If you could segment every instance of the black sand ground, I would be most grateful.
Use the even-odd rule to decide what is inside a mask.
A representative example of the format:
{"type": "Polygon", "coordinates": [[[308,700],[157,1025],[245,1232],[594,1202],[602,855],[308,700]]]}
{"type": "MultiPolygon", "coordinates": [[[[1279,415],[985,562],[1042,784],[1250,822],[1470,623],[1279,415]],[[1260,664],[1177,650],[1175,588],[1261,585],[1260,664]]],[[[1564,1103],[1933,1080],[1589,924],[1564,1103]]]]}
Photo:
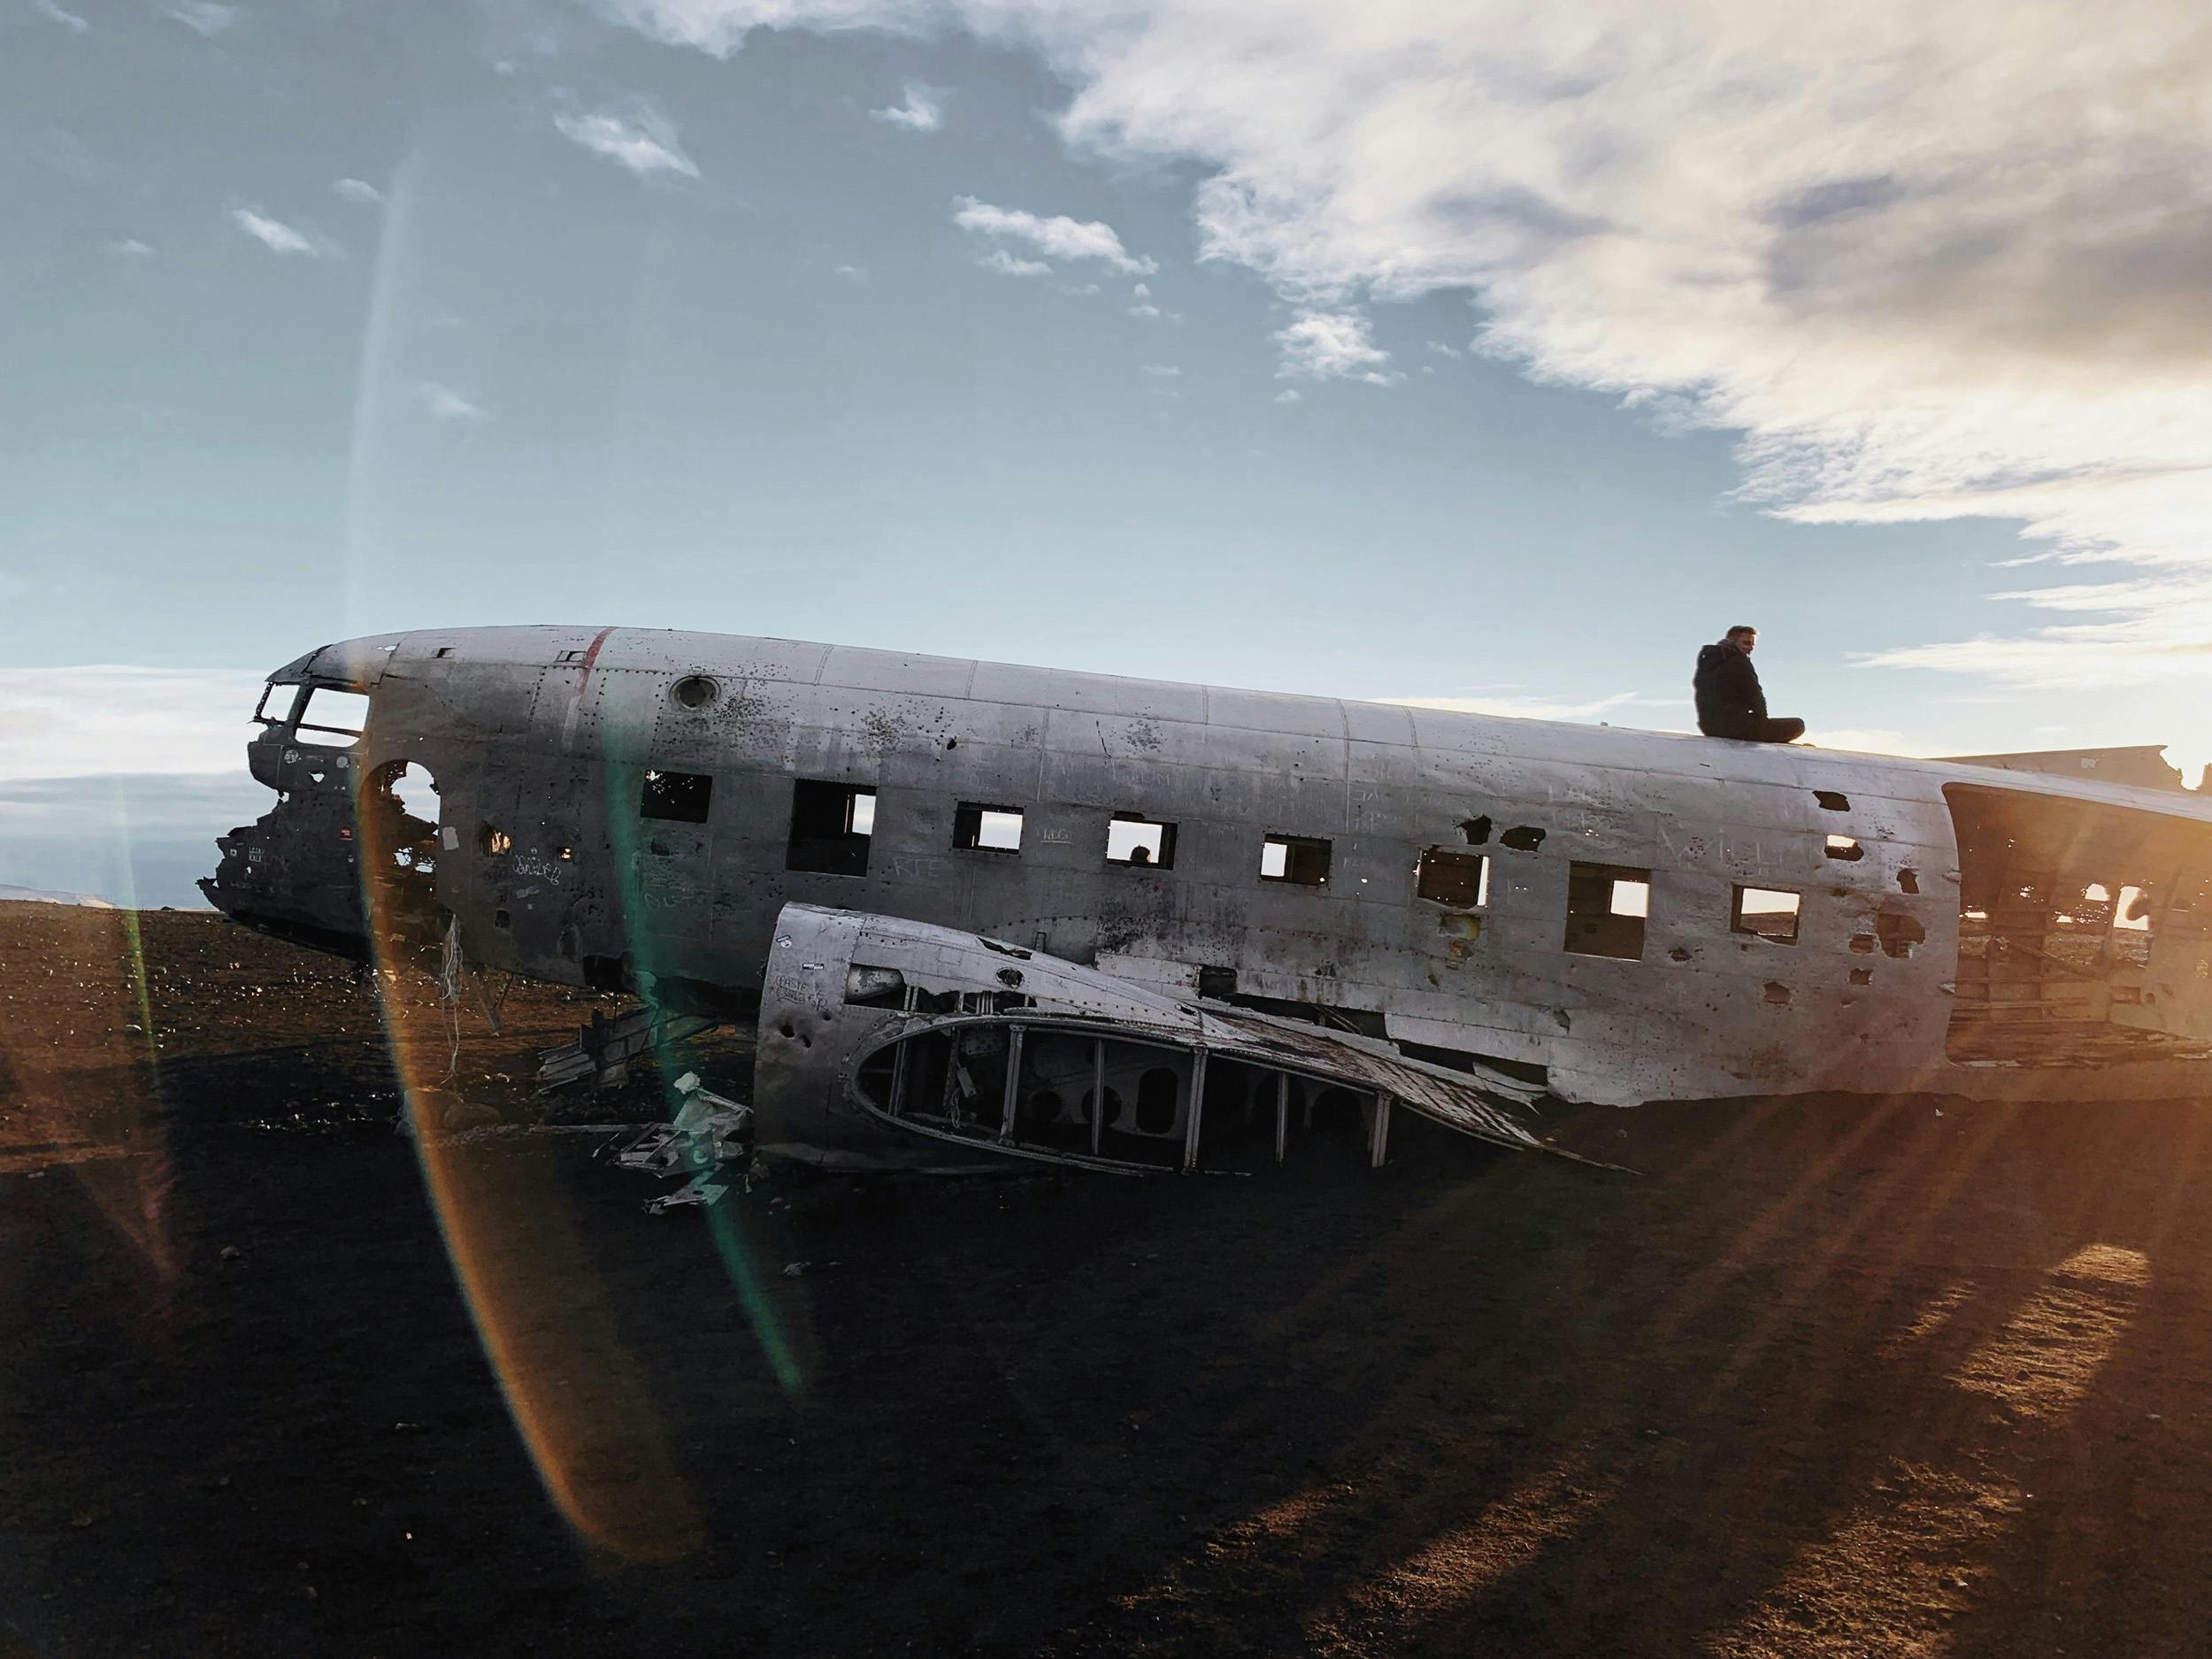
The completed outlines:
{"type": "MultiPolygon", "coordinates": [[[[138,1002],[127,918],[14,904],[0,919],[0,1653],[39,1655],[599,1653],[2180,1655],[2212,1651],[2212,1112],[2195,1105],[2015,1109],[1834,1100],[1576,1114],[1562,1135],[1646,1171],[1634,1179],[1405,1132],[1386,1171],[1318,1158],[1272,1179],[775,1182],[733,1208],[726,1248],[696,1212],[643,1215],[654,1183],[591,1161],[589,1137],[497,1135],[455,1151],[457,1181],[557,1215],[575,1252],[551,1279],[531,1227],[487,1247],[548,1330],[597,1330],[526,1383],[585,1399],[610,1387],[667,1463],[594,1471],[681,1557],[631,1562],[580,1541],[535,1472],[461,1295],[410,1143],[389,1133],[395,1099],[368,995],[343,970],[195,915],[142,918],[148,1001],[138,1002]],[[784,1335],[800,1381],[780,1386],[758,1338],[764,1319],[784,1335]],[[757,1274],[766,1311],[749,1316],[729,1260],[757,1274]]],[[[582,999],[518,991],[504,1038],[464,1045],[464,1087],[518,1098],[532,1051],[583,1017],[582,999]]]]}

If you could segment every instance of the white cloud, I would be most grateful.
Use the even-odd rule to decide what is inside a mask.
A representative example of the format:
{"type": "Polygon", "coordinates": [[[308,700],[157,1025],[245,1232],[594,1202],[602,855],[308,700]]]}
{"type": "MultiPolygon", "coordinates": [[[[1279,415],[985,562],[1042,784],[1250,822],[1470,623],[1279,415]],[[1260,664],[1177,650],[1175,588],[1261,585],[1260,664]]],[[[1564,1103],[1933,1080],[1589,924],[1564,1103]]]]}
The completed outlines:
{"type": "Polygon", "coordinates": [[[90,27],[88,19],[65,9],[51,0],[36,0],[35,9],[43,16],[77,34],[85,33],[90,27]]]}
{"type": "Polygon", "coordinates": [[[373,185],[357,178],[347,177],[335,180],[333,187],[336,193],[346,199],[361,204],[371,205],[381,204],[384,200],[383,194],[373,185]]]}
{"type": "Polygon", "coordinates": [[[1156,319],[1161,314],[1159,308],[1148,303],[1133,305],[1128,308],[1127,314],[1133,318],[1147,319],[1156,319]]]}
{"type": "MultiPolygon", "coordinates": [[[[1873,524],[1979,516],[2022,520],[2028,537],[2069,553],[2105,552],[2212,591],[2212,136],[2198,94],[2212,68],[2200,9],[2170,0],[1874,0],[1812,11],[1704,0],[1655,9],[1634,0],[1474,0],[1442,8],[1427,0],[600,0],[658,38],[726,54],[757,25],[923,32],[951,24],[1038,53],[1075,91],[1060,126],[1072,142],[1194,165],[1200,255],[1256,269],[1309,312],[1462,289],[1486,319],[1478,345],[1546,380],[1602,391],[1671,425],[1739,432],[1747,500],[1801,521],[1873,524]]],[[[2088,672],[2083,635],[2038,629],[1982,648],[2088,672]]],[[[2188,647],[2177,618],[2139,617],[2140,641],[2188,647]]]]}
{"type": "Polygon", "coordinates": [[[1148,283],[1141,281],[1133,285],[1133,297],[1141,300],[1149,297],[1151,291],[1148,283]]]}
{"type": "Polygon", "coordinates": [[[237,22],[242,9],[234,5],[216,4],[211,0],[172,0],[161,9],[165,16],[206,38],[211,39],[227,32],[237,22]]]}
{"type": "Polygon", "coordinates": [[[1302,395],[1294,388],[1285,388],[1277,394],[1272,402],[1280,404],[1296,403],[1302,401],[1302,395]]]}
{"type": "Polygon", "coordinates": [[[434,382],[423,382],[417,390],[428,412],[440,420],[468,425],[479,424],[489,418],[483,409],[449,387],[434,382]]]}
{"type": "Polygon", "coordinates": [[[1892,728],[1823,728],[1809,733],[1809,742],[1820,749],[1901,757],[1932,757],[1940,751],[1892,728]]]}
{"type": "Polygon", "coordinates": [[[1390,356],[1371,342],[1369,319],[1358,312],[1307,311],[1273,337],[1283,353],[1278,378],[1333,379],[1348,378],[1379,385],[1391,385],[1404,377],[1384,370],[1390,356]]]}
{"type": "Polygon", "coordinates": [[[1179,378],[1182,372],[1179,365],[1147,364],[1142,365],[1142,373],[1148,376],[1160,379],[1179,378]]]}
{"type": "MultiPolygon", "coordinates": [[[[1381,700],[1410,707],[1544,720],[1587,723],[1598,721],[1603,717],[1632,708],[1675,708],[1686,706],[1679,699],[1654,699],[1635,692],[1624,692],[1584,701],[1564,701],[1540,697],[1499,695],[1471,697],[1403,697],[1381,700]]],[[[1617,722],[1610,723],[1646,724],[1641,721],[1617,722]]]]}
{"type": "Polygon", "coordinates": [[[133,260],[142,260],[152,257],[156,250],[151,245],[136,238],[122,238],[107,244],[107,251],[118,257],[133,260]]]}
{"type": "Polygon", "coordinates": [[[1425,349],[1428,352],[1455,360],[1463,359],[1465,354],[1462,349],[1442,342],[1432,341],[1426,342],[1425,349]]]}
{"type": "Polygon", "coordinates": [[[300,231],[291,226],[248,208],[236,208],[229,215],[239,229],[270,250],[282,256],[318,257],[326,257],[334,250],[333,245],[322,237],[300,231]]]}
{"type": "Polygon", "coordinates": [[[903,88],[903,103],[900,105],[870,110],[869,116],[872,119],[918,133],[931,133],[939,130],[942,121],[942,93],[917,81],[907,81],[903,88]]]}
{"type": "Polygon", "coordinates": [[[1153,259],[1129,255],[1113,228],[1098,221],[1079,221],[1066,216],[1041,217],[1024,211],[1004,209],[966,196],[956,199],[955,224],[977,234],[1023,244],[1047,259],[1102,261],[1124,273],[1144,275],[1157,270],[1153,259]]]}
{"type": "Polygon", "coordinates": [[[265,675],[252,671],[97,665],[48,668],[0,668],[0,781],[93,776],[110,773],[196,774],[242,772],[250,719],[265,675]]]}
{"type": "Polygon", "coordinates": [[[868,273],[864,268],[851,264],[844,264],[834,266],[834,273],[856,282],[862,282],[867,280],[868,273]]]}
{"type": "Polygon", "coordinates": [[[1019,258],[1002,249],[992,250],[977,261],[985,268],[1006,275],[1018,277],[1033,277],[1048,275],[1053,266],[1044,262],[1019,258]]]}
{"type": "Polygon", "coordinates": [[[555,126],[565,136],[588,150],[612,160],[641,178],[667,173],[698,180],[700,171],[682,148],[672,125],[652,105],[640,101],[626,118],[605,110],[580,116],[565,113],[556,117],[555,126]]]}

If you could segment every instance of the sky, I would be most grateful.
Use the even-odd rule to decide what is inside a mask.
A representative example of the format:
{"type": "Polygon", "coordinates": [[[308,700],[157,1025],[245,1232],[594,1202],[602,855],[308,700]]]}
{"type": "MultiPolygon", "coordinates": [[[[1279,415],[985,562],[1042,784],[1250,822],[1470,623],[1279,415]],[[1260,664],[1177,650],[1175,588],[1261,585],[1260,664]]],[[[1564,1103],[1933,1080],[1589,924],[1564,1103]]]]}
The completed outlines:
{"type": "Polygon", "coordinates": [[[2212,16],[2185,4],[1859,0],[1809,14],[1764,4],[1219,0],[0,0],[0,882],[189,904],[219,832],[266,805],[242,770],[246,720],[266,672],[327,640],[404,628],[550,621],[768,634],[1225,684],[1682,730],[1694,649],[1739,620],[1757,625],[1769,700],[1828,746],[1925,754],[2161,741],[2193,777],[2212,753],[2212,556],[2200,537],[2212,470],[2212,16]]]}

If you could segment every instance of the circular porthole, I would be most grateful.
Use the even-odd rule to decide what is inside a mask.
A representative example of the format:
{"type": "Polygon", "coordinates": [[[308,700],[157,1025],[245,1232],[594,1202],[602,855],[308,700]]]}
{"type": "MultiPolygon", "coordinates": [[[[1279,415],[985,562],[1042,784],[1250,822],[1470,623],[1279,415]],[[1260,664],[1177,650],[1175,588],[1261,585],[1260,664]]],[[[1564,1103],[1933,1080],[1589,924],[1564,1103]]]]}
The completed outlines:
{"type": "Polygon", "coordinates": [[[718,699],[719,689],[716,681],[707,676],[694,674],[676,680],[671,689],[671,696],[677,705],[684,709],[695,710],[705,709],[718,699]]]}

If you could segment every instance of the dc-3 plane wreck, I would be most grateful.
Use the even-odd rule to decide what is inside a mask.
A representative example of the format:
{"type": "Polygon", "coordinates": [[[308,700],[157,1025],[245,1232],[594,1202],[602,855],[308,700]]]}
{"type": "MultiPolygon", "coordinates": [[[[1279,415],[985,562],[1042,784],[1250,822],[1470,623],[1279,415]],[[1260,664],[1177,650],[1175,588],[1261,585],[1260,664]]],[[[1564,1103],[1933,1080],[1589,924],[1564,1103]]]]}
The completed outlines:
{"type": "Polygon", "coordinates": [[[526,626],[388,635],[325,646],[271,675],[248,756],[275,807],[225,838],[207,896],[238,922],[359,956],[375,933],[446,945],[487,970],[639,995],[652,1010],[757,1025],[753,1126],[759,1152],[838,1169],[975,1168],[1025,1157],[1122,1171],[1264,1167],[1302,1136],[1342,1133],[1381,1163],[1396,1110],[1510,1147],[1541,1148],[1530,1110],[1543,1099],[1616,1104],[1822,1091],[2079,1100],[2195,1096],[2212,1083],[2212,800],[1998,764],[1899,759],[704,634],[526,626]]]}

